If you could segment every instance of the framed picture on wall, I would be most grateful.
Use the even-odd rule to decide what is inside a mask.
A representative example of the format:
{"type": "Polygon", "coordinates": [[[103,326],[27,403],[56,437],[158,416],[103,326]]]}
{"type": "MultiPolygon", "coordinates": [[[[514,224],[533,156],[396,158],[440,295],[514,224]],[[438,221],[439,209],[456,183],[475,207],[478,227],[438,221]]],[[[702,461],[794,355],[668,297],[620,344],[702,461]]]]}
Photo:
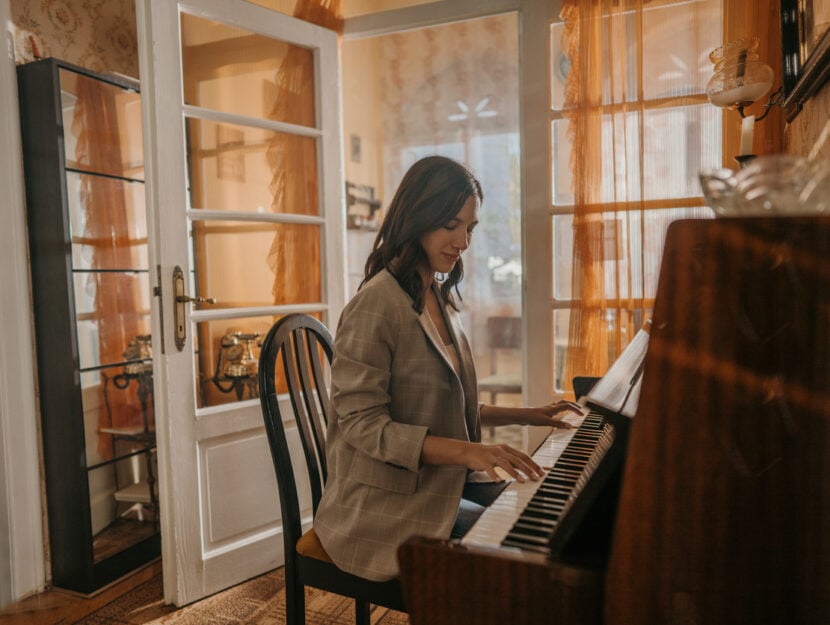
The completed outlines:
{"type": "Polygon", "coordinates": [[[830,0],[781,0],[781,23],[783,66],[783,102],[788,122],[798,114],[805,102],[820,89],[830,76],[830,0]]]}

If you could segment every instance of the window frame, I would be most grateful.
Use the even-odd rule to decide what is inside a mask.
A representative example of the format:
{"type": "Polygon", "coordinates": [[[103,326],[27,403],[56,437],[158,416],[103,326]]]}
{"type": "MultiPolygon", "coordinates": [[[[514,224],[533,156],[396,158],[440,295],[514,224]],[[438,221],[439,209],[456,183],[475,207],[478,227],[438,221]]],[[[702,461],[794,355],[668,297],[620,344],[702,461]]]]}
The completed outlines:
{"type": "MultiPolygon", "coordinates": [[[[643,112],[677,110],[687,107],[709,104],[705,90],[673,96],[658,95],[651,97],[644,97],[641,83],[636,98],[626,100],[625,103],[603,103],[600,110],[604,114],[616,114],[634,110],[643,112]]],[[[654,198],[616,202],[597,202],[587,206],[587,211],[596,213],[640,211],[705,208],[703,195],[664,198],[654,198]]],[[[553,219],[558,216],[574,216],[575,204],[556,204],[552,179],[549,191],[549,227],[551,232],[550,279],[547,286],[550,294],[549,308],[551,328],[554,324],[555,311],[572,310],[580,303],[578,298],[558,297],[553,285],[554,243],[553,219]]],[[[644,320],[649,317],[654,306],[655,296],[646,297],[645,284],[643,297],[629,297],[638,305],[628,306],[623,304],[620,297],[607,297],[602,301],[606,307],[625,310],[632,316],[641,315],[644,320]]],[[[553,123],[566,119],[563,109],[554,109],[554,102],[550,101],[548,109],[548,131],[550,135],[549,165],[552,172],[554,163],[553,144],[553,123]]],[[[559,371],[555,360],[552,365],[550,381],[553,396],[568,396],[567,389],[555,389],[556,376],[564,375],[564,370],[559,371]]],[[[552,43],[550,34],[553,22],[549,25],[548,58],[552,58],[552,43]]],[[[561,366],[566,367],[564,359],[561,366]]],[[[549,80],[553,80],[551,73],[549,80]]]]}

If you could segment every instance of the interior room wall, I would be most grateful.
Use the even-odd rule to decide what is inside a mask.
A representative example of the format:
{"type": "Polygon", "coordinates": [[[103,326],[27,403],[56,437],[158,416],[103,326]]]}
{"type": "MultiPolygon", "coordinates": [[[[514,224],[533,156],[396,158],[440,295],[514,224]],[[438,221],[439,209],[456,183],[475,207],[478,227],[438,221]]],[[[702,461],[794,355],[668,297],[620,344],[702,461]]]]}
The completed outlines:
{"type": "MultiPolygon", "coordinates": [[[[348,42],[341,47],[344,150],[344,169],[346,182],[373,187],[376,198],[381,201],[381,213],[391,199],[384,190],[380,154],[383,143],[380,84],[378,62],[380,55],[380,42],[376,37],[348,42]]],[[[356,291],[363,277],[364,264],[373,244],[377,232],[370,230],[349,228],[347,232],[347,267],[349,296],[356,291]]],[[[365,206],[355,205],[351,210],[365,215],[369,212],[365,206]]]]}
{"type": "Polygon", "coordinates": [[[342,47],[343,112],[345,148],[345,172],[347,181],[375,187],[377,197],[384,198],[379,162],[379,147],[382,143],[382,133],[379,110],[380,95],[378,91],[378,69],[376,61],[379,55],[379,39],[370,38],[350,42],[342,47]],[[360,153],[354,153],[352,149],[352,136],[360,142],[360,153]]]}
{"type": "Polygon", "coordinates": [[[822,158],[826,159],[830,158],[830,81],[820,91],[807,102],[801,112],[786,126],[784,138],[785,152],[794,155],[822,158]]]}

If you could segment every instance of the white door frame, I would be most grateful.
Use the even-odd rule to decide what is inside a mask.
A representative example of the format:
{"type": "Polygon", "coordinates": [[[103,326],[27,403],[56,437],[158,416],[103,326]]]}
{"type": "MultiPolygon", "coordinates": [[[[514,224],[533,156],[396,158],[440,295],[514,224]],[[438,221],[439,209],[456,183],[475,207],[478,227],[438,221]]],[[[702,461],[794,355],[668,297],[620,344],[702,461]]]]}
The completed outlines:
{"type": "Polygon", "coordinates": [[[45,584],[44,540],[39,463],[39,432],[35,396],[35,365],[31,307],[22,157],[17,91],[17,83],[12,33],[4,27],[12,21],[9,0],[0,0],[0,20],[5,48],[0,60],[0,160],[4,165],[0,170],[0,188],[5,190],[2,213],[5,227],[0,228],[0,325],[3,334],[0,343],[0,607],[44,589],[45,584]]]}

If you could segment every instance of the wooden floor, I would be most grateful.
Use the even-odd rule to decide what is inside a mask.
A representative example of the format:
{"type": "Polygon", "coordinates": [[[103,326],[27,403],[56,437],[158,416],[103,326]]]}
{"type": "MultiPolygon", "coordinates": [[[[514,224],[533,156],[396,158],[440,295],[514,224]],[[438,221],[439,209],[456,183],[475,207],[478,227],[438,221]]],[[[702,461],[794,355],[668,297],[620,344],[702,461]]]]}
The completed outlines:
{"type": "Polygon", "coordinates": [[[0,625],[71,625],[96,610],[109,603],[121,595],[161,573],[161,560],[159,559],[141,568],[90,596],[59,589],[54,589],[25,599],[0,610],[0,625]]]}

